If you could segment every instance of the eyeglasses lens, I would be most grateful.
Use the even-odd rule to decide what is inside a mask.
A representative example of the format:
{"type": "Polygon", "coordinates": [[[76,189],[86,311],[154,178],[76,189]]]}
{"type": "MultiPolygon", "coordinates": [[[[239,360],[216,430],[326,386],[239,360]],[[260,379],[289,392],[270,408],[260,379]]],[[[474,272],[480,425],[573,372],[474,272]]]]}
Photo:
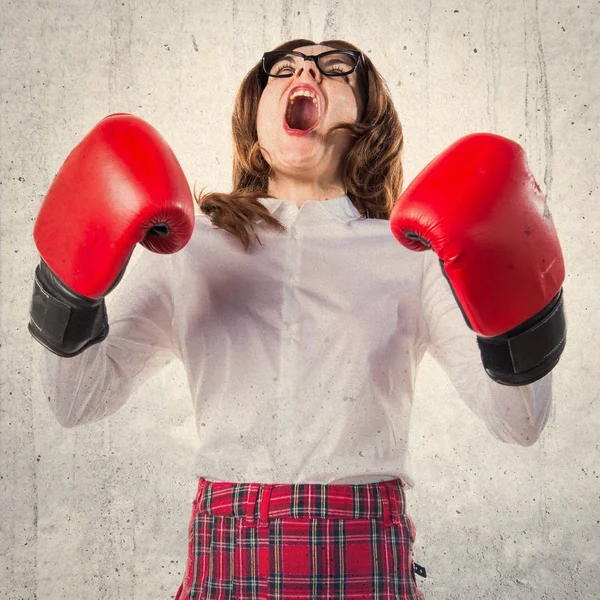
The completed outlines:
{"type": "MultiPolygon", "coordinates": [[[[325,74],[334,76],[348,74],[356,67],[357,57],[349,54],[341,53],[333,53],[318,57],[318,66],[325,74]]],[[[283,52],[270,56],[266,62],[265,67],[270,76],[277,77],[282,77],[291,76],[304,62],[302,57],[283,52]]]]}

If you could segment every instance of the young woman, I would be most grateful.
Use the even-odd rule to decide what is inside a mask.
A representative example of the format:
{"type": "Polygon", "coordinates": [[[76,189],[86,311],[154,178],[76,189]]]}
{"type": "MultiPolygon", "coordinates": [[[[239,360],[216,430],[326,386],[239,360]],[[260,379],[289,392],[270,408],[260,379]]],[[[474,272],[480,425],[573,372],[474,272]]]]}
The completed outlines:
{"type": "Polygon", "coordinates": [[[545,426],[551,402],[550,375],[538,373],[534,384],[505,386],[492,380],[482,366],[475,335],[469,329],[433,252],[409,252],[391,235],[389,218],[402,187],[402,129],[386,85],[368,57],[346,42],[293,40],[266,54],[245,78],[238,93],[233,118],[233,192],[197,197],[203,215],[190,216],[183,176],[165,144],[130,115],[115,115],[98,128],[103,150],[95,150],[93,134],[88,135],[87,161],[103,167],[103,177],[120,186],[90,186],[78,153],[69,157],[75,178],[66,166],[56,179],[69,182],[66,191],[50,193],[36,224],[36,242],[44,259],[37,272],[30,330],[46,347],[45,389],[55,416],[67,427],[103,419],[124,404],[136,386],[176,356],[184,363],[195,408],[199,438],[196,462],[199,481],[190,524],[188,565],[176,599],[343,598],[420,599],[412,556],[415,531],[406,507],[405,490],[413,485],[408,444],[412,401],[418,366],[426,350],[440,362],[467,404],[501,441],[532,445],[545,426]],[[44,233],[56,234],[56,221],[48,218],[49,204],[87,185],[94,207],[72,248],[44,249],[44,233]],[[145,251],[114,294],[107,321],[103,298],[118,282],[142,224],[145,244],[160,252],[179,252],[164,257],[145,251]],[[94,267],[61,269],[70,254],[95,255],[94,267]],[[97,231],[117,230],[106,237],[127,242],[116,251],[117,242],[99,246],[97,231]],[[106,144],[130,167],[122,171],[106,158],[106,144]],[[124,217],[123,203],[150,217],[124,217]]]}

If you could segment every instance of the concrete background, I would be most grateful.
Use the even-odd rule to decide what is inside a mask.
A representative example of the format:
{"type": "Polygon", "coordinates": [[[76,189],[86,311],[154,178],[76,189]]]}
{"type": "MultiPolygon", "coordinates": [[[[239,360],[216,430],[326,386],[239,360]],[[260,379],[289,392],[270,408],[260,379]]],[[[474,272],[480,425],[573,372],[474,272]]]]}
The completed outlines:
{"type": "Polygon", "coordinates": [[[40,353],[27,332],[28,308],[37,256],[30,234],[41,200],[67,153],[105,114],[121,111],[135,113],[153,124],[169,140],[192,185],[228,191],[231,165],[230,120],[234,97],[242,77],[264,51],[289,38],[347,39],[367,52],[387,80],[406,130],[406,183],[437,153],[461,135],[482,129],[518,139],[530,156],[531,166],[549,199],[567,260],[566,298],[569,328],[569,344],[555,375],[554,410],[540,441],[529,449],[497,443],[461,402],[436,364],[428,358],[422,366],[414,415],[412,454],[417,486],[409,495],[409,507],[417,528],[415,560],[428,568],[429,577],[418,582],[428,599],[585,599],[600,598],[600,474],[598,390],[600,345],[598,250],[600,211],[598,202],[599,64],[599,5],[597,0],[345,0],[169,0],[29,0],[2,0],[0,18],[1,375],[0,448],[0,597],[11,599],[172,599],[181,580],[186,556],[186,531],[195,482],[190,458],[195,442],[191,405],[180,366],[169,367],[139,391],[121,411],[103,423],[74,430],[61,429],[46,407],[39,377],[40,353]]]}

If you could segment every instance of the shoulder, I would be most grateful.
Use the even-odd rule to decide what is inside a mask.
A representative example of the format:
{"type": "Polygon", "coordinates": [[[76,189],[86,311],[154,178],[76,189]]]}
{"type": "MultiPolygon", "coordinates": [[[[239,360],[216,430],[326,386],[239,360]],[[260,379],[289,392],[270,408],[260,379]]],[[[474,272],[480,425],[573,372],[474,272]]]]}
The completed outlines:
{"type": "Polygon", "coordinates": [[[404,246],[396,239],[391,230],[389,221],[381,219],[359,219],[350,223],[349,232],[346,241],[346,246],[349,250],[346,256],[348,260],[361,260],[370,265],[372,269],[387,272],[390,276],[402,279],[408,276],[420,279],[424,270],[426,255],[431,252],[418,252],[410,250],[404,246]],[[349,255],[357,257],[353,259],[349,255]]]}
{"type": "Polygon", "coordinates": [[[222,231],[214,225],[209,217],[203,213],[199,213],[195,215],[194,229],[189,243],[195,243],[195,244],[204,242],[209,239],[213,238],[217,232],[222,231]]]}
{"type": "Polygon", "coordinates": [[[195,216],[194,230],[194,234],[200,230],[209,230],[214,227],[210,219],[206,214],[202,213],[196,213],[195,216]]]}
{"type": "Polygon", "coordinates": [[[377,244],[387,249],[394,255],[400,254],[407,257],[423,254],[409,250],[398,241],[394,236],[391,230],[389,221],[382,219],[358,219],[351,222],[349,230],[353,236],[368,243],[377,244]]]}
{"type": "Polygon", "coordinates": [[[195,220],[193,232],[190,240],[183,250],[185,255],[191,253],[195,255],[199,253],[204,254],[208,252],[215,252],[221,250],[231,251],[238,248],[243,250],[240,242],[234,235],[227,231],[214,225],[211,220],[207,215],[201,213],[195,215],[195,220]]]}

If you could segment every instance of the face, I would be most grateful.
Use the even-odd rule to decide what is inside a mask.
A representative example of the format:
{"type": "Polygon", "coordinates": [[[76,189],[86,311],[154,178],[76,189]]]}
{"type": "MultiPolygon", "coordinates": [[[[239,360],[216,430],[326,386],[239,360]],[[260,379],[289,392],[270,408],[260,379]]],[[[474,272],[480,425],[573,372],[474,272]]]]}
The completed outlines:
{"type": "MultiPolygon", "coordinates": [[[[335,124],[356,122],[363,109],[363,101],[360,95],[356,71],[347,76],[327,77],[320,72],[312,60],[302,62],[299,56],[300,61],[292,77],[284,78],[269,77],[259,102],[257,117],[257,132],[264,156],[276,173],[306,179],[332,176],[340,172],[342,159],[353,141],[347,131],[336,131],[326,143],[325,134],[335,124]],[[290,100],[299,85],[315,94],[316,102],[310,98],[295,101],[290,111],[290,100]],[[313,106],[306,106],[312,101],[313,106]]],[[[316,55],[334,48],[315,45],[295,49],[307,55],[316,55]]]]}

